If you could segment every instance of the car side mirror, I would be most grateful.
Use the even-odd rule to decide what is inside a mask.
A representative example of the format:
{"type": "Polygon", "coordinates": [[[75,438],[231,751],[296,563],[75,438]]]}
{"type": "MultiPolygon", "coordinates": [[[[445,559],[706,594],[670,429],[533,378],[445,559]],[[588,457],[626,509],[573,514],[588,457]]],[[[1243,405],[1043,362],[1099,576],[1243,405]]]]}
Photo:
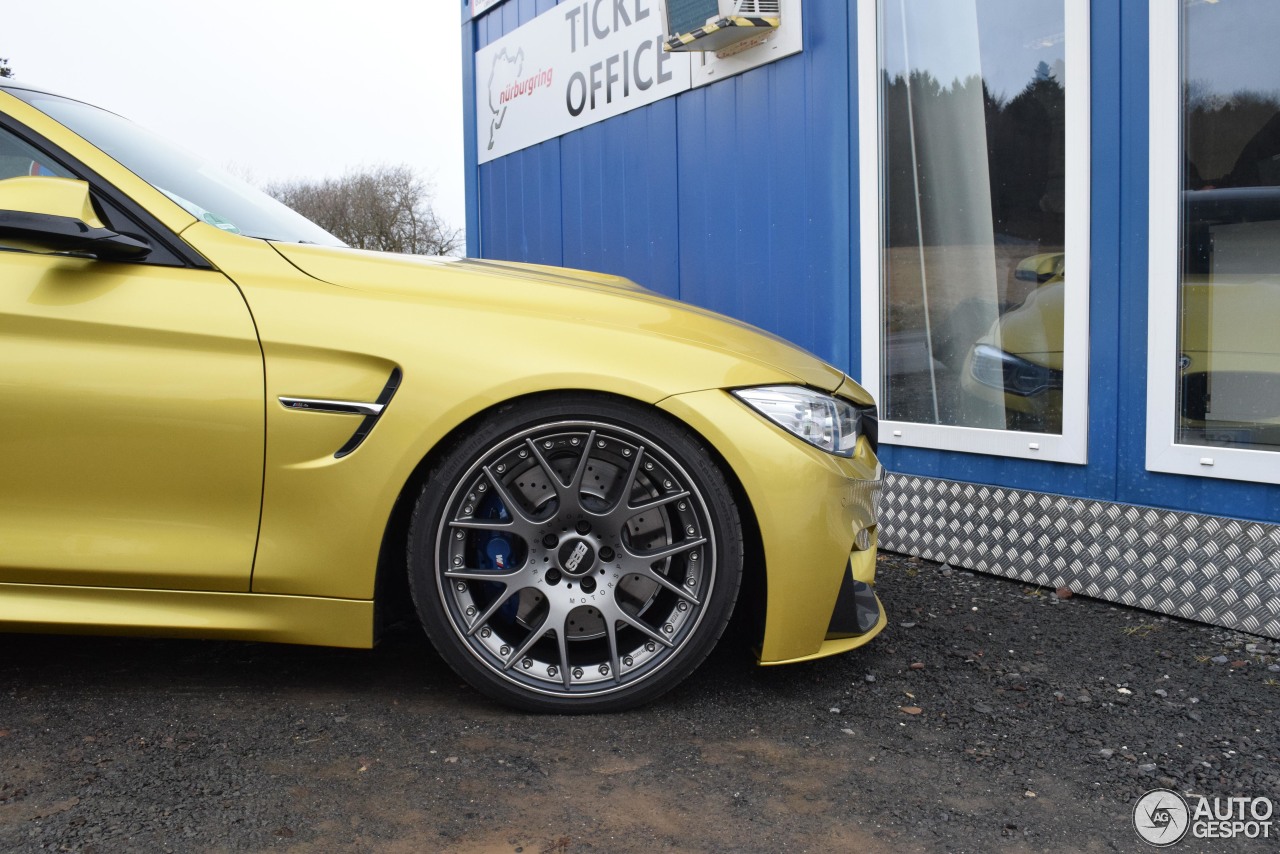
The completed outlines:
{"type": "Polygon", "coordinates": [[[107,260],[137,260],[150,253],[152,247],[144,240],[107,229],[97,215],[90,200],[90,189],[87,182],[73,179],[37,176],[23,176],[0,180],[0,246],[42,253],[59,252],[85,253],[107,260]]]}

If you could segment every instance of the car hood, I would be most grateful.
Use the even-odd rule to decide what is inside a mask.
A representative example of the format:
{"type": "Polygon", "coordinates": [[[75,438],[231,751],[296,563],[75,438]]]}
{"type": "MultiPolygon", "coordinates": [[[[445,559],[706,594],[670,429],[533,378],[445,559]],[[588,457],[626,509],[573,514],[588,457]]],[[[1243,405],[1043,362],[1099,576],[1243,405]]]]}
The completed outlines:
{"type": "Polygon", "coordinates": [[[980,342],[990,344],[1034,363],[1058,370],[1063,370],[1064,312],[1065,283],[1060,280],[1042,285],[1030,293],[1023,304],[1003,315],[993,330],[980,342]]]}
{"type": "Polygon", "coordinates": [[[578,322],[628,327],[729,352],[775,368],[812,387],[834,392],[844,381],[844,373],[784,339],[740,321],[663,296],[622,277],[577,270],[522,263],[391,254],[299,244],[272,243],[276,250],[299,270],[316,279],[336,286],[424,300],[465,298],[492,310],[571,317],[578,322]]]}

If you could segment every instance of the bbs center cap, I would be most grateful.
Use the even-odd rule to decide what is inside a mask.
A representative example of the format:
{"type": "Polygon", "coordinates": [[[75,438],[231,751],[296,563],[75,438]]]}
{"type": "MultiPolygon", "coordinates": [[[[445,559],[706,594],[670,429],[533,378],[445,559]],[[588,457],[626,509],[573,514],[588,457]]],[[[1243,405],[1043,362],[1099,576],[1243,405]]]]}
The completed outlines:
{"type": "Polygon", "coordinates": [[[589,573],[594,567],[596,560],[596,553],[594,547],[584,539],[573,538],[563,543],[558,552],[557,559],[562,570],[568,575],[577,577],[589,573]]]}

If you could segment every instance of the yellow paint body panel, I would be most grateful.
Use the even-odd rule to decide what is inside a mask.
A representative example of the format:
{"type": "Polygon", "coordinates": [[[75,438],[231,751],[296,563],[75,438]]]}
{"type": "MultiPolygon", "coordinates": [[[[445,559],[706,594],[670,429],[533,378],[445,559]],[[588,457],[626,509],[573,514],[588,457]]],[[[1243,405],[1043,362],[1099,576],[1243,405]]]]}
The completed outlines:
{"type": "Polygon", "coordinates": [[[0,626],[11,631],[131,635],[170,637],[214,638],[358,648],[372,647],[373,602],[365,601],[230,593],[18,584],[0,584],[0,626]]]}
{"type": "Polygon", "coordinates": [[[0,581],[247,591],[257,534],[263,455],[261,354],[251,316],[237,288],[215,271],[116,263],[58,255],[0,251],[0,457],[5,461],[0,493],[0,581]]]}
{"type": "MultiPolygon", "coordinates": [[[[819,656],[857,532],[875,524],[875,511],[882,472],[865,439],[860,440],[854,458],[839,458],[790,438],[724,391],[713,390],[676,396],[658,405],[692,427],[718,448],[741,483],[759,524],[767,570],[768,594],[765,632],[759,656],[762,664],[819,656]]],[[[855,578],[870,584],[874,579],[874,547],[867,550],[855,578]]]]}
{"type": "Polygon", "coordinates": [[[791,664],[814,660],[851,651],[865,645],[877,636],[887,625],[887,616],[882,605],[879,605],[880,615],[875,626],[865,634],[854,637],[824,640],[815,652],[789,659],[781,660],[759,660],[761,665],[770,666],[791,664]]]}
{"type": "Polygon", "coordinates": [[[832,654],[865,643],[885,624],[856,639],[827,640],[825,634],[844,576],[875,582],[875,509],[882,470],[864,439],[847,460],[811,447],[752,411],[726,390],[752,385],[803,384],[868,404],[870,399],[838,370],[780,339],[733,320],[667,299],[620,278],[531,265],[418,258],[272,242],[233,234],[198,220],[158,190],[46,116],[0,91],[0,110],[55,142],[141,206],[211,266],[201,270],[0,250],[0,451],[8,467],[0,484],[0,626],[13,630],[165,634],[366,646],[374,640],[374,593],[379,556],[396,501],[428,455],[469,420],[506,401],[567,389],[607,393],[660,407],[701,435],[733,469],[762,533],[768,596],[761,662],[775,663],[832,654]],[[370,434],[352,454],[335,459],[362,417],[284,408],[281,396],[372,403],[398,368],[402,383],[370,434]],[[866,528],[872,547],[859,551],[854,538],[866,528]]]}

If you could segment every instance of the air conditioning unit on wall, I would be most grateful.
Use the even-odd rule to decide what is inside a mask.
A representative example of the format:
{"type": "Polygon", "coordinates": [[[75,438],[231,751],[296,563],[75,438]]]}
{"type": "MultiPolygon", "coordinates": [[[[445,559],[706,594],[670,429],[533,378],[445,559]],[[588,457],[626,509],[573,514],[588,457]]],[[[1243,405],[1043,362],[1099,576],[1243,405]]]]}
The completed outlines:
{"type": "Polygon", "coordinates": [[[664,51],[695,51],[718,52],[738,43],[751,39],[757,39],[780,26],[782,0],[664,0],[663,6],[665,33],[664,51]]]}

